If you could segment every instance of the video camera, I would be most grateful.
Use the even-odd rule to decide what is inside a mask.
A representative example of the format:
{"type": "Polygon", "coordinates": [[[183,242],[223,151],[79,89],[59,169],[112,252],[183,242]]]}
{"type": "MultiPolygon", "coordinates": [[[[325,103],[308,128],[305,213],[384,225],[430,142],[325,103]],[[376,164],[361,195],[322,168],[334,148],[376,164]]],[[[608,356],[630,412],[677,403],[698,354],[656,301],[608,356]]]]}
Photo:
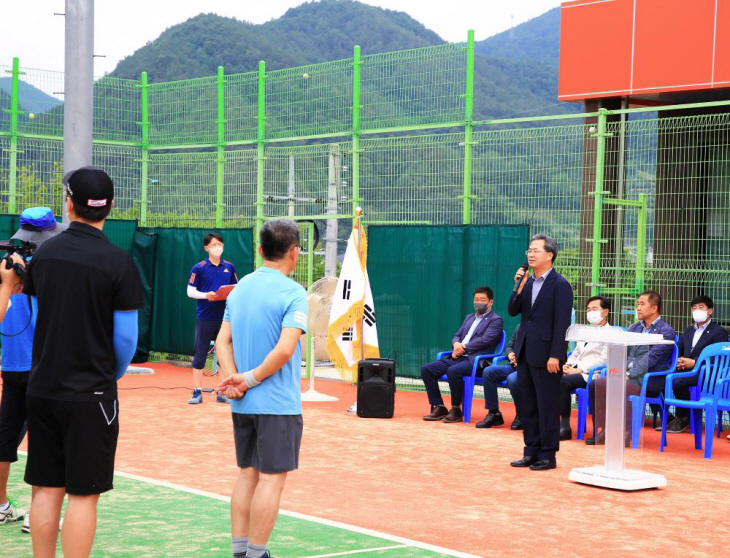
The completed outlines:
{"type": "Polygon", "coordinates": [[[32,256],[37,247],[36,243],[28,241],[21,241],[20,245],[16,244],[11,240],[6,241],[0,241],[0,250],[4,251],[8,254],[2,258],[2,262],[6,267],[6,269],[14,269],[15,273],[21,280],[25,280],[26,275],[26,271],[24,267],[17,263],[13,262],[10,256],[13,254],[18,254],[25,261],[32,256]]]}

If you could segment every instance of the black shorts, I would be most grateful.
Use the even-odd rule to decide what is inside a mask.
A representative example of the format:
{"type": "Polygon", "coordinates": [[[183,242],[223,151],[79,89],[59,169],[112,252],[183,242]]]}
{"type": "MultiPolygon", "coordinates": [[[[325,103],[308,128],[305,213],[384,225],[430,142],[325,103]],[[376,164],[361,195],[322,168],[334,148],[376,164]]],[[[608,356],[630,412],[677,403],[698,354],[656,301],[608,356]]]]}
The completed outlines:
{"type": "Polygon", "coordinates": [[[34,486],[65,488],[66,492],[73,495],[87,495],[103,493],[113,488],[114,461],[119,430],[119,409],[117,400],[98,402],[81,402],[59,401],[29,396],[27,400],[28,416],[28,458],[25,475],[25,482],[34,486]]]}
{"type": "Polygon", "coordinates": [[[26,434],[26,394],[30,372],[16,372],[2,371],[3,384],[2,389],[2,399],[0,403],[0,462],[17,462],[17,449],[26,434]]]}
{"type": "Polygon", "coordinates": [[[298,469],[299,453],[303,429],[303,422],[302,415],[279,415],[247,414],[232,413],[237,463],[240,468],[252,467],[263,473],[274,474],[292,471],[298,469]]]}
{"type": "Polygon", "coordinates": [[[197,320],[195,328],[195,338],[194,357],[192,363],[192,367],[196,369],[204,369],[210,346],[211,341],[215,341],[221,326],[222,321],[210,320],[197,320]]]}

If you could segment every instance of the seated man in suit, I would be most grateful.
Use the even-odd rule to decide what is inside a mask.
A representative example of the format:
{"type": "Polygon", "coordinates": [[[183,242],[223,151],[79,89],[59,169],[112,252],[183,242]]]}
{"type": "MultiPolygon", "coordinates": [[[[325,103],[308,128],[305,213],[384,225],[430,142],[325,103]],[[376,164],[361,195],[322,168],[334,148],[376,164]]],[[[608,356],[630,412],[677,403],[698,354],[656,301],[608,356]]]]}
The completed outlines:
{"type": "Polygon", "coordinates": [[[488,412],[487,416],[481,421],[476,424],[476,428],[488,428],[504,425],[504,419],[499,409],[499,402],[497,390],[499,384],[506,380],[508,388],[515,404],[516,414],[515,418],[511,425],[511,430],[522,430],[522,425],[519,416],[519,409],[518,405],[519,395],[517,388],[517,373],[516,369],[517,363],[514,351],[515,342],[520,326],[518,324],[505,348],[504,353],[507,358],[507,363],[487,366],[483,371],[485,408],[488,412]]]}
{"type": "MultiPolygon", "coordinates": [[[[563,368],[563,376],[561,380],[561,395],[560,408],[561,424],[559,437],[561,441],[572,439],[572,432],[570,424],[571,412],[571,394],[573,390],[580,388],[586,388],[588,380],[589,372],[592,368],[606,365],[607,359],[607,347],[606,343],[584,342],[578,342],[563,368]]],[[[587,303],[587,320],[593,327],[611,327],[608,323],[610,308],[610,301],[602,296],[592,296],[587,303]]]]}
{"type": "MultiPolygon", "coordinates": [[[[695,324],[685,330],[678,343],[679,357],[677,365],[677,371],[688,371],[693,369],[696,361],[703,349],[712,344],[724,342],[728,342],[728,333],[726,329],[712,320],[713,308],[714,304],[711,298],[702,295],[694,298],[691,302],[692,317],[695,324]]],[[[680,378],[673,381],[673,390],[676,398],[684,400],[690,400],[690,388],[696,386],[698,381],[698,374],[690,378],[680,378]]],[[[689,409],[678,407],[676,411],[676,417],[670,423],[668,418],[667,432],[674,433],[681,433],[689,428],[689,409]]]]}
{"type": "Polygon", "coordinates": [[[452,353],[451,357],[426,364],[421,368],[421,374],[431,407],[431,413],[423,417],[426,421],[460,422],[464,419],[461,407],[464,391],[463,377],[471,374],[474,360],[479,355],[493,353],[501,340],[503,328],[503,319],[492,310],[494,296],[491,288],[484,286],[475,289],[473,301],[475,313],[467,315],[461,326],[452,339],[452,353]],[[447,375],[450,387],[452,408],[448,412],[443,402],[438,383],[439,379],[443,374],[447,375]]]}
{"type": "MultiPolygon", "coordinates": [[[[665,370],[673,350],[672,345],[639,345],[629,347],[627,351],[627,371],[626,392],[627,396],[640,394],[645,373],[665,370]]],[[[662,297],[654,291],[646,291],[639,296],[637,300],[636,311],[638,322],[629,327],[628,331],[637,333],[660,334],[666,339],[674,341],[676,336],[675,330],[661,318],[662,297]]],[[[606,389],[606,377],[598,377],[590,384],[589,395],[594,415],[597,437],[586,439],[586,444],[591,445],[603,443],[604,436],[603,429],[605,422],[605,399],[603,401],[603,408],[596,409],[596,390],[605,398],[606,389]]],[[[663,392],[666,376],[656,376],[650,378],[647,385],[646,397],[656,397],[663,392]]],[[[630,424],[631,410],[631,405],[627,403],[626,407],[627,425],[630,424]]],[[[658,406],[652,404],[652,410],[659,412],[658,406]]]]}

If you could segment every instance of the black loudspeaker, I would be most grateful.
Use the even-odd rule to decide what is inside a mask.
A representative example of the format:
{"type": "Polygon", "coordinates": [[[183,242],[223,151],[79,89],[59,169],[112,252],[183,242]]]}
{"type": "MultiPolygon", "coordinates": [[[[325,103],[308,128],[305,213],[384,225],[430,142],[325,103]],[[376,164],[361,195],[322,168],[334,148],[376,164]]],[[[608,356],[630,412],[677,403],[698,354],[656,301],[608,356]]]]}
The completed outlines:
{"type": "Polygon", "coordinates": [[[364,418],[392,418],[394,413],[395,381],[395,361],[387,359],[368,359],[358,362],[357,405],[357,416],[364,418]]]}

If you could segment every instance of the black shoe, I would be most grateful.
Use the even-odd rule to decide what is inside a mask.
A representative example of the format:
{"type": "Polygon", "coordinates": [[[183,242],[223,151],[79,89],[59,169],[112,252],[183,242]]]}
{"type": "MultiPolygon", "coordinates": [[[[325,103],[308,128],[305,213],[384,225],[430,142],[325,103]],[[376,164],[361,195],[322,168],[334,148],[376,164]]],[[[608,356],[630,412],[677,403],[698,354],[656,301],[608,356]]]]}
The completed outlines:
{"type": "Polygon", "coordinates": [[[690,424],[689,417],[676,417],[672,422],[667,425],[667,433],[680,433],[685,431],[689,428],[690,424]]]}
{"type": "Polygon", "coordinates": [[[499,411],[495,412],[490,411],[488,415],[481,421],[474,426],[477,428],[488,428],[496,426],[504,425],[504,420],[502,415],[499,411]]]}
{"type": "Polygon", "coordinates": [[[519,417],[520,416],[516,416],[512,423],[510,427],[511,430],[522,430],[523,426],[519,417]]]}
{"type": "Polygon", "coordinates": [[[555,469],[557,465],[556,464],[556,458],[549,459],[539,460],[534,463],[530,465],[530,469],[535,471],[555,469]]]}
{"type": "Polygon", "coordinates": [[[588,438],[585,439],[585,444],[588,445],[604,445],[605,443],[605,435],[602,431],[596,437],[588,438]]]}
{"type": "Polygon", "coordinates": [[[520,468],[529,467],[538,461],[537,456],[526,456],[521,459],[510,463],[511,466],[520,468]]]}
{"type": "Polygon", "coordinates": [[[462,411],[460,407],[452,407],[448,414],[444,416],[442,421],[445,423],[457,423],[463,421],[463,415],[462,411]]]}
{"type": "MultiPolygon", "coordinates": [[[[676,417],[672,414],[668,414],[667,417],[667,424],[668,426],[675,421],[676,417]]],[[[661,431],[662,427],[661,420],[659,420],[657,424],[654,428],[655,431],[661,431]]],[[[689,426],[689,420],[687,417],[687,423],[689,426]]],[[[666,431],[669,431],[669,427],[668,430],[666,431]]]]}
{"type": "Polygon", "coordinates": [[[566,427],[568,428],[562,428],[560,429],[559,438],[560,441],[571,440],[572,438],[572,431],[570,427],[566,427]]]}
{"type": "Polygon", "coordinates": [[[428,421],[439,421],[443,419],[448,413],[446,407],[442,405],[435,406],[430,414],[423,417],[423,420],[428,421]]]}

